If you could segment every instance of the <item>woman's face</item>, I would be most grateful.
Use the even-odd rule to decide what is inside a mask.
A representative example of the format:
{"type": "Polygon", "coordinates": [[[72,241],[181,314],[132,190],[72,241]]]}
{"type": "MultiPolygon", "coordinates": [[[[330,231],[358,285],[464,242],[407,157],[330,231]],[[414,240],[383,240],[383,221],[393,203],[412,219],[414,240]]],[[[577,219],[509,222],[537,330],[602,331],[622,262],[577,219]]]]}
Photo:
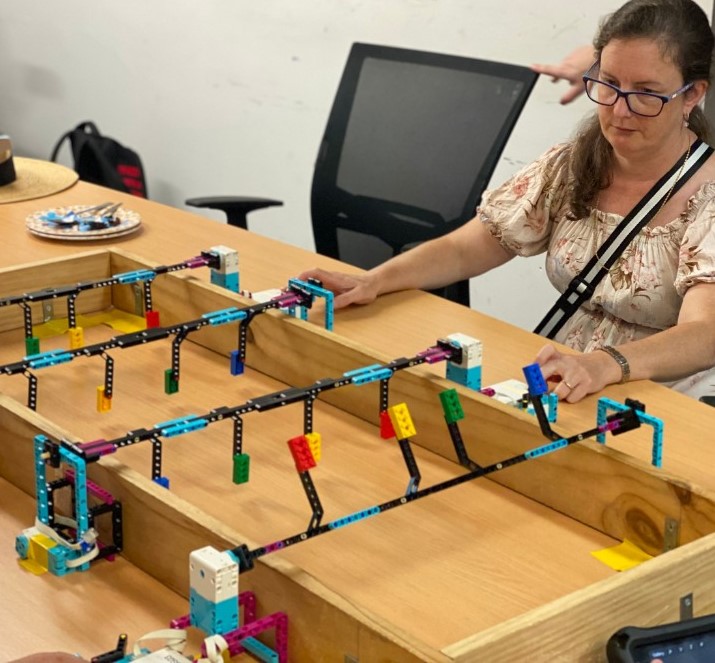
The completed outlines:
{"type": "MultiPolygon", "coordinates": [[[[704,93],[707,84],[700,80],[693,89],[667,102],[657,117],[644,117],[630,111],[624,98],[619,98],[614,106],[598,106],[598,114],[602,132],[617,154],[626,157],[651,153],[656,154],[658,146],[669,145],[669,141],[679,141],[685,148],[684,125],[684,116],[688,115],[704,93]]],[[[649,39],[632,39],[624,40],[614,39],[604,47],[601,54],[599,79],[626,91],[651,92],[666,96],[671,95],[686,83],[678,67],[663,55],[657,42],[649,39]]]]}

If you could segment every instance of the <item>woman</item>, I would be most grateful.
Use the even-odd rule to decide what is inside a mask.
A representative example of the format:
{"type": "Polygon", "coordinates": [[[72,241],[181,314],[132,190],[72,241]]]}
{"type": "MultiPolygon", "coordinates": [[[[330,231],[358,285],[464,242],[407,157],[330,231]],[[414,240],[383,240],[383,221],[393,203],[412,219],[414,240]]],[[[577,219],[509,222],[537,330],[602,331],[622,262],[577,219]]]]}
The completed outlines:
{"type": "MultiPolygon", "coordinates": [[[[589,97],[598,103],[597,114],[587,120],[572,143],[556,146],[501,187],[485,193],[474,219],[452,233],[420,246],[358,276],[314,270],[302,275],[318,278],[336,293],[336,307],[368,303],[381,294],[409,288],[434,288],[488,271],[519,255],[527,256],[546,251],[546,273],[561,292],[624,217],[668,170],[685,157],[696,138],[709,139],[707,124],[698,104],[707,91],[714,40],[706,14],[691,0],[631,0],[605,20],[594,42],[596,61],[590,70],[589,97]]],[[[678,381],[674,386],[695,396],[715,390],[715,382],[704,371],[715,365],[715,232],[711,232],[715,213],[715,158],[710,158],[680,189],[668,198],[646,228],[642,229],[592,295],[560,330],[555,339],[583,353],[564,355],[548,344],[536,356],[546,377],[560,378],[554,390],[563,401],[575,402],[609,384],[634,379],[678,381]]]]}

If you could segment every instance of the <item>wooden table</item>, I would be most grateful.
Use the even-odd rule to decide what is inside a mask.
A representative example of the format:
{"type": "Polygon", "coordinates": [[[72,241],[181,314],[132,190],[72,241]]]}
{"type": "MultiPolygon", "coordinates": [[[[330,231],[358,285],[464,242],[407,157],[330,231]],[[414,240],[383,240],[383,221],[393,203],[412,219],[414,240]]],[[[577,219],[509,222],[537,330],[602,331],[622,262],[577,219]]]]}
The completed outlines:
{"type": "MultiPolygon", "coordinates": [[[[0,206],[0,223],[4,232],[0,252],[0,265],[7,267],[99,248],[115,247],[132,252],[157,265],[177,262],[212,246],[225,245],[237,249],[240,257],[241,287],[253,291],[284,286],[288,280],[313,265],[357,272],[354,267],[252,233],[169,207],[81,182],[63,193],[33,201],[0,206]],[[113,241],[59,242],[37,238],[24,230],[25,217],[35,211],[61,205],[100,203],[108,199],[124,202],[126,207],[137,210],[144,220],[140,232],[113,241]]],[[[511,378],[522,379],[521,368],[530,363],[544,343],[542,338],[480,313],[418,291],[409,291],[385,296],[367,307],[352,307],[336,315],[336,332],[360,343],[396,357],[431,344],[437,338],[453,332],[460,332],[479,338],[484,344],[484,385],[511,378]]],[[[637,398],[666,423],[669,435],[663,467],[705,486],[715,487],[715,474],[709,470],[715,465],[715,447],[707,437],[715,421],[715,410],[652,382],[642,381],[625,385],[613,385],[604,393],[620,402],[626,397],[637,398]]],[[[594,395],[575,405],[561,407],[560,418],[566,430],[591,425],[598,396],[594,395]]],[[[199,270],[191,274],[193,278],[208,280],[207,272],[199,270]]],[[[625,442],[624,451],[632,453],[625,442]]]]}
{"type": "MultiPolygon", "coordinates": [[[[376,621],[392,624],[418,652],[423,645],[438,650],[611,575],[587,553],[616,541],[491,481],[470,484],[282,553],[280,558],[318,580],[356,610],[365,610],[376,621]],[[435,618],[449,609],[451,618],[435,618]],[[489,598],[499,594],[498,605],[489,598]]],[[[81,183],[61,194],[32,202],[0,206],[0,225],[5,229],[0,262],[6,268],[112,246],[131,252],[156,265],[181,261],[213,246],[227,245],[240,251],[241,287],[253,290],[284,286],[289,278],[314,265],[350,269],[326,258],[190,214],[81,183]],[[24,230],[24,217],[37,210],[67,204],[89,204],[118,199],[143,216],[140,232],[111,242],[58,242],[34,237],[24,230]]],[[[275,380],[252,370],[228,395],[224,383],[214,379],[221,364],[216,354],[190,344],[183,366],[181,394],[169,400],[144,394],[160,390],[160,374],[169,357],[148,347],[139,348],[132,358],[117,357],[118,366],[141,366],[121,374],[121,387],[111,418],[91,412],[91,390],[101,382],[101,365],[87,363],[80,375],[70,366],[42,376],[39,412],[83,440],[121,435],[129,427],[145,426],[190,411],[204,411],[282,388],[275,380]]],[[[120,569],[129,579],[118,589],[108,584],[113,571],[73,575],[66,579],[35,579],[13,570],[9,575],[10,591],[19,597],[15,607],[4,604],[0,619],[9,632],[42,631],[42,647],[77,650],[88,656],[110,645],[119,630],[149,631],[161,620],[182,611],[180,597],[161,586],[150,600],[139,600],[133,587],[144,582],[143,573],[122,559],[120,569]],[[112,597],[119,617],[92,623],[92,631],[65,624],[65,606],[58,610],[52,591],[64,581],[73,593],[87,591],[87,609],[112,597]],[[30,630],[27,614],[37,615],[30,630]]],[[[289,464],[279,464],[272,442],[295,436],[296,416],[282,412],[267,424],[262,419],[249,423],[248,439],[266,435],[267,444],[256,448],[250,489],[236,498],[229,480],[217,476],[226,455],[196,452],[196,446],[180,443],[167,452],[166,469],[172,477],[172,492],[262,544],[305,527],[305,498],[289,464]]],[[[451,332],[463,332],[484,341],[484,384],[520,376],[520,368],[532,361],[543,339],[478,313],[418,291],[389,295],[367,307],[355,307],[336,314],[336,333],[392,358],[416,353],[451,332]]],[[[315,479],[333,517],[358,509],[395,495],[404,490],[405,476],[398,457],[386,458],[372,427],[333,406],[320,404],[318,414],[329,458],[315,479]]],[[[640,382],[608,388],[607,395],[621,401],[628,395],[646,403],[650,412],[666,421],[665,470],[712,490],[715,452],[708,437],[715,420],[715,411],[652,383],[640,382]]],[[[0,482],[0,523],[8,565],[13,553],[6,550],[17,532],[30,524],[31,501],[6,482],[0,482]]],[[[596,396],[577,404],[561,406],[559,428],[572,433],[594,425],[596,396]]],[[[427,485],[455,475],[459,466],[427,451],[417,451],[427,485]]],[[[649,436],[641,433],[610,443],[642,462],[650,457],[649,436]]],[[[118,460],[147,475],[147,450],[135,447],[118,460]]],[[[0,341],[0,363],[17,359],[16,335],[0,341]]],[[[25,385],[22,380],[2,383],[3,393],[23,402],[25,385]]],[[[18,637],[4,650],[6,655],[19,655],[33,649],[18,637]]],[[[205,445],[225,445],[225,430],[208,435],[205,445]]],[[[206,272],[196,271],[188,278],[208,281],[206,272]]],[[[300,347],[290,361],[301,362],[300,347]]]]}

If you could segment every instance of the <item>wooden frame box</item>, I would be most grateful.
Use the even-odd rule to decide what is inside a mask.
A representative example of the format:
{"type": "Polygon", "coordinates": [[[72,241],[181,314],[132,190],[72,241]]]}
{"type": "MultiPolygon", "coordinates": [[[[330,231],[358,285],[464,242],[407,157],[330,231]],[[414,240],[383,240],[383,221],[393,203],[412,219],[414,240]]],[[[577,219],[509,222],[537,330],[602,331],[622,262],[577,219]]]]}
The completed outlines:
{"type": "MultiPolygon", "coordinates": [[[[281,554],[265,557],[240,581],[258,593],[263,611],[286,610],[291,621],[290,652],[294,661],[335,661],[349,655],[360,661],[549,661],[602,660],[606,637],[625,623],[649,624],[677,619],[680,596],[694,592],[698,613],[715,607],[710,565],[715,554],[715,538],[709,535],[715,528],[715,494],[613,449],[588,441],[492,475],[487,487],[505,496],[517,492],[542,513],[544,507],[592,529],[603,539],[629,539],[653,555],[665,548],[667,523],[677,523],[681,547],[620,576],[603,572],[603,578],[495,624],[438,645],[429,637],[418,616],[410,617],[418,602],[402,601],[406,616],[398,625],[364,604],[361,597],[335,588],[281,554]]],[[[224,549],[255,541],[218,510],[211,514],[201,505],[158,487],[139,469],[145,460],[138,453],[125,463],[121,454],[93,464],[91,477],[123,502],[125,513],[125,557],[182,595],[187,593],[187,562],[190,551],[208,544],[224,549]],[[151,541],[162,542],[161,555],[151,541]]],[[[285,384],[303,385],[359,367],[394,359],[310,324],[272,311],[252,321],[247,363],[253,371],[285,384]]],[[[544,443],[534,418],[460,386],[459,391],[469,426],[464,435],[471,456],[486,465],[544,443]]],[[[42,374],[40,406],[35,414],[7,396],[0,396],[0,475],[31,495],[34,490],[31,441],[39,431],[55,438],[79,439],[72,418],[58,424],[52,413],[69,405],[50,401],[45,418],[42,374]]],[[[391,403],[406,402],[418,415],[415,442],[427,450],[418,458],[436,473],[460,474],[444,425],[438,393],[454,386],[424,366],[398,372],[390,381],[391,403]]],[[[99,251],[0,272],[0,297],[153,266],[149,262],[117,250],[99,251]]],[[[239,296],[199,281],[186,273],[162,275],[153,283],[153,297],[165,326],[197,318],[207,312],[249,303],[239,296]]],[[[325,417],[363,434],[376,424],[376,389],[371,387],[341,389],[325,394],[325,417]]],[[[213,368],[236,346],[236,328],[228,325],[200,331],[188,338],[192,362],[213,368]]],[[[135,300],[130,288],[125,286],[91,292],[78,298],[79,311],[90,312],[113,306],[132,311],[135,300]]],[[[22,319],[18,311],[0,310],[0,330],[15,339],[22,319]]],[[[512,571],[504,558],[504,578],[484,582],[507,587],[510,575],[529,576],[530,570],[512,571]]],[[[435,520],[452,529],[460,527],[460,513],[436,515],[435,520]]],[[[355,467],[350,500],[370,499],[353,489],[365,479],[355,467]]],[[[375,553],[368,534],[349,541],[363,545],[367,557],[375,553]]],[[[178,409],[163,397],[143,397],[152,406],[178,409]]],[[[445,595],[434,613],[455,609],[453,596],[445,595]]],[[[453,572],[448,563],[433,557],[437,575],[453,572]]],[[[406,563],[416,592],[421,592],[419,572],[406,563]]],[[[429,536],[424,550],[441,551],[440,542],[429,536]]],[[[553,566],[552,575],[556,583],[560,560],[543,560],[553,566]]],[[[212,375],[195,390],[227,378],[212,375]]],[[[329,559],[330,565],[350,564],[337,554],[329,559]]],[[[514,543],[514,552],[533,543],[521,540],[514,543]]],[[[135,418],[129,425],[137,427],[153,422],[135,418]]],[[[378,574],[382,562],[379,556],[371,561],[378,574]]],[[[405,552],[405,560],[414,560],[415,550],[405,552]]],[[[69,369],[56,380],[70,380],[69,369]]],[[[187,379],[201,381],[200,371],[187,379]]],[[[133,361],[123,354],[117,363],[133,361]]],[[[220,489],[220,499],[233,499],[220,489]]],[[[405,348],[408,355],[423,348],[405,348]]],[[[450,618],[436,613],[436,622],[450,618]]],[[[189,389],[188,402],[198,395],[189,389]]]]}

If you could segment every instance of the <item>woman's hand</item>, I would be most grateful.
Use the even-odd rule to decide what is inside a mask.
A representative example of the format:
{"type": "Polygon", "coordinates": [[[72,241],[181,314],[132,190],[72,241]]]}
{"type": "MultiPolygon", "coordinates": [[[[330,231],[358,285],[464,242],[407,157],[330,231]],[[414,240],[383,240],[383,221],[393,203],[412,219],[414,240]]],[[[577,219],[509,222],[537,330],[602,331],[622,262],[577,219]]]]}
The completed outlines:
{"type": "Polygon", "coordinates": [[[576,49],[572,52],[558,64],[554,65],[535,64],[531,66],[532,70],[538,73],[551,76],[554,83],[564,79],[570,83],[570,87],[563,95],[560,100],[560,104],[568,104],[584,92],[582,76],[593,63],[595,56],[593,47],[589,44],[576,49]]]}
{"type": "Polygon", "coordinates": [[[320,268],[316,268],[302,273],[298,278],[304,280],[311,278],[317,279],[322,282],[323,287],[335,294],[334,305],[335,309],[343,308],[351,304],[367,304],[375,300],[378,294],[378,286],[375,279],[370,273],[358,274],[351,274],[329,271],[320,268]]]}
{"type": "Polygon", "coordinates": [[[537,355],[535,360],[540,366],[544,377],[547,381],[556,377],[558,382],[552,391],[558,396],[559,400],[574,403],[579,401],[588,395],[600,391],[609,384],[619,382],[621,378],[620,367],[607,353],[598,351],[582,354],[564,354],[557,350],[554,346],[549,344],[543,347],[537,355]]]}

